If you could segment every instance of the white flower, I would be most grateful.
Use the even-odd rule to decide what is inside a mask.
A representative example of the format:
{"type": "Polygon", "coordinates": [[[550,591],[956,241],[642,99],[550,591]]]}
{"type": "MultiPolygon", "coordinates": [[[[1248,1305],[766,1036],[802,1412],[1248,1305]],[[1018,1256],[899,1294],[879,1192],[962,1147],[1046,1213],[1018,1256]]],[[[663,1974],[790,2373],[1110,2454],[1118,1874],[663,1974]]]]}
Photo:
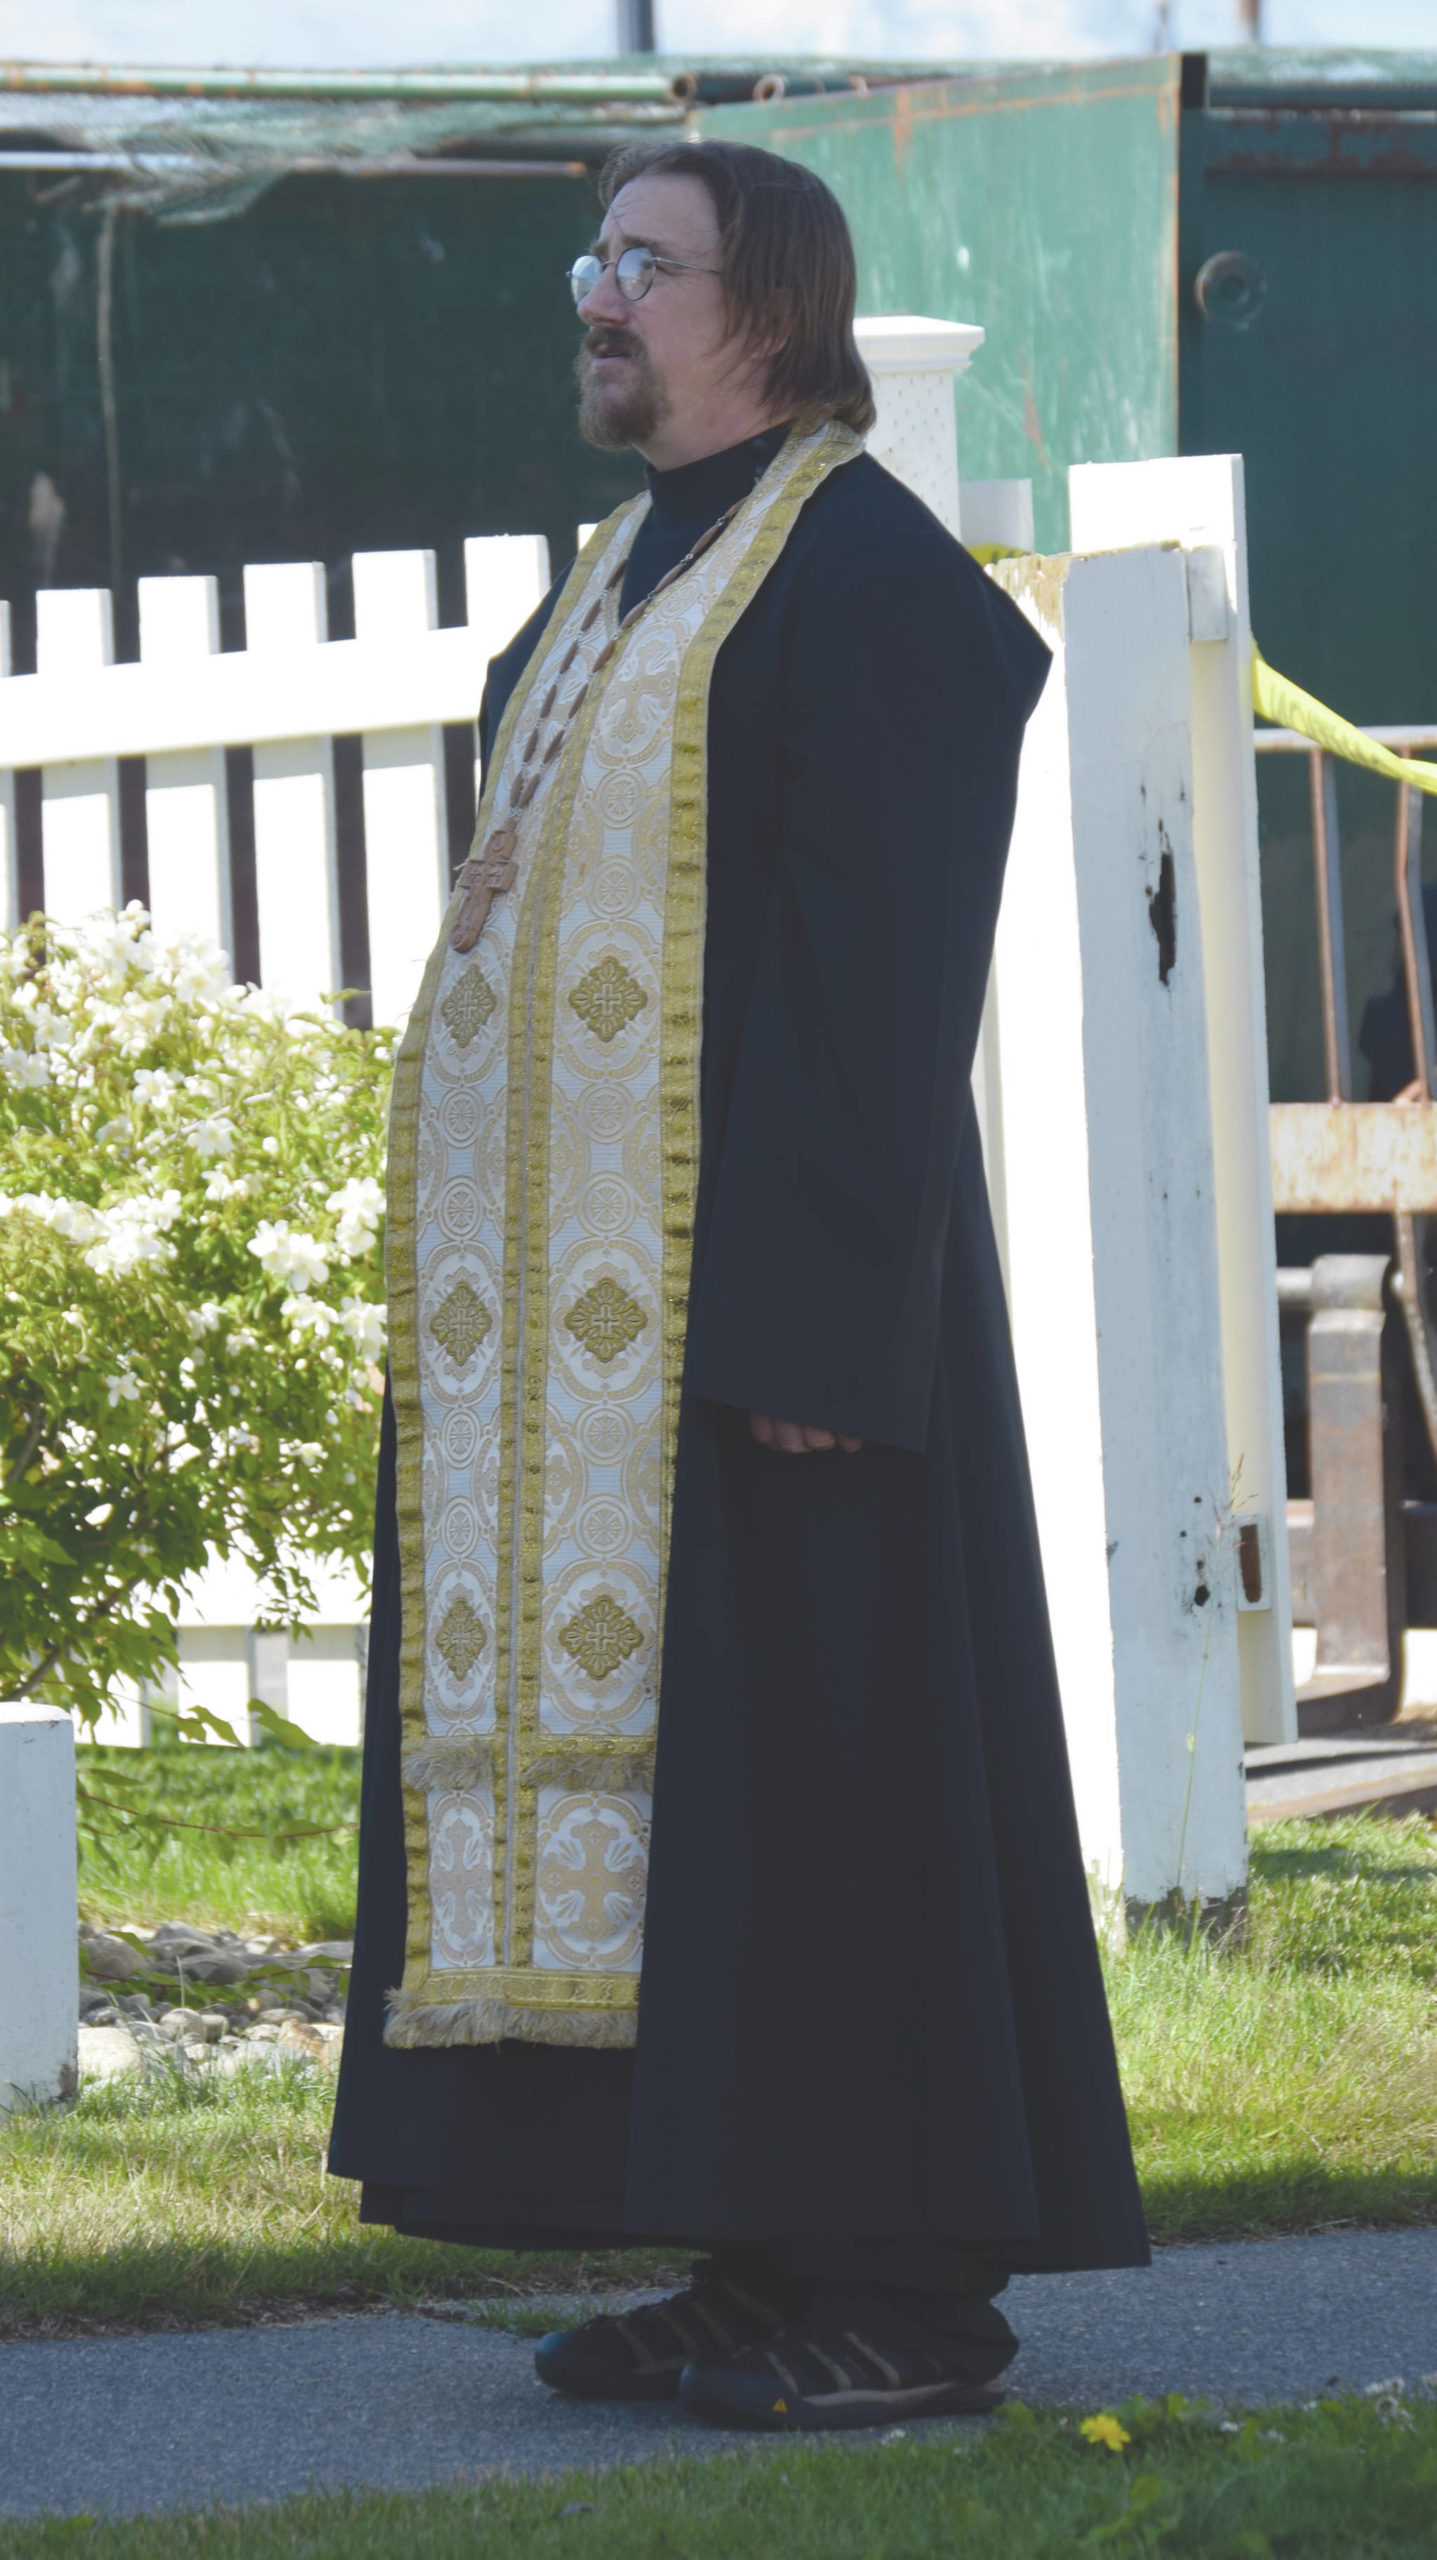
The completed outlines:
{"type": "Polygon", "coordinates": [[[132,1125],[128,1118],[122,1116],[110,1120],[100,1125],[95,1132],[96,1142],[102,1144],[114,1144],[128,1142],[132,1136],[132,1125]]]}
{"type": "Polygon", "coordinates": [[[53,1197],[45,1193],[27,1193],[13,1196],[0,1195],[0,1212],[25,1211],[50,1227],[53,1232],[75,1242],[88,1245],[102,1230],[102,1220],[88,1204],[53,1197]]]}
{"type": "Polygon", "coordinates": [[[177,1081],[165,1068],[138,1070],[133,1083],[136,1100],[151,1109],[160,1110],[166,1108],[177,1081]]]}
{"type": "Polygon", "coordinates": [[[181,1214],[181,1193],[172,1187],[156,1198],[152,1195],[123,1198],[99,1213],[96,1222],[98,1232],[84,1258],[88,1266],[102,1276],[125,1276],[144,1264],[161,1265],[173,1258],[173,1247],[164,1242],[165,1232],[181,1214]]]}
{"type": "Polygon", "coordinates": [[[247,1177],[234,1177],[217,1168],[206,1177],[204,1196],[208,1202],[220,1203],[233,1198],[243,1199],[249,1197],[252,1187],[247,1177]]]}
{"type": "Polygon", "coordinates": [[[217,1302],[207,1301],[197,1308],[189,1310],[186,1319],[192,1338],[198,1342],[217,1329],[221,1321],[221,1310],[217,1302]]]}
{"type": "Polygon", "coordinates": [[[339,1250],[351,1260],[369,1252],[374,1245],[378,1222],[385,1206],[382,1186],[371,1177],[349,1179],[341,1189],[329,1194],[325,1205],[338,1219],[337,1241],[339,1250]]]}
{"type": "Polygon", "coordinates": [[[286,1302],[283,1313],[297,1339],[309,1335],[321,1341],[325,1339],[335,1323],[334,1312],[323,1302],[306,1296],[293,1297],[286,1302]]]}
{"type": "Polygon", "coordinates": [[[262,1221],[247,1246],[269,1276],[281,1281],[297,1294],[303,1294],[313,1286],[322,1286],[329,1278],[329,1265],[317,1240],[307,1233],[291,1231],[286,1222],[262,1221]]]}
{"type": "Polygon", "coordinates": [[[227,956],[213,941],[185,935],[163,947],[161,957],[169,971],[175,995],[183,1003],[212,1002],[230,990],[231,972],[227,956]]]}
{"type": "Polygon", "coordinates": [[[343,1301],[339,1316],[339,1323],[363,1357],[371,1361],[378,1360],[385,1348],[386,1326],[386,1313],[383,1305],[350,1296],[343,1301]]]}
{"type": "Polygon", "coordinates": [[[0,1049],[0,1070],[12,1084],[23,1090],[44,1088],[50,1081],[50,1062],[42,1051],[33,1051],[12,1047],[0,1049]]]}
{"type": "Polygon", "coordinates": [[[138,1401],[141,1391],[139,1382],[126,1368],[122,1368],[119,1372],[106,1378],[109,1405],[113,1409],[120,1401],[133,1402],[138,1401]]]}
{"type": "Polygon", "coordinates": [[[242,1327],[232,1332],[226,1339],[226,1351],[233,1356],[252,1351],[259,1347],[259,1338],[251,1329],[242,1327]]]}
{"type": "Polygon", "coordinates": [[[203,1158],[231,1153],[234,1143],[234,1132],[232,1124],[222,1116],[211,1116],[196,1122],[189,1132],[187,1143],[196,1154],[203,1158]]]}

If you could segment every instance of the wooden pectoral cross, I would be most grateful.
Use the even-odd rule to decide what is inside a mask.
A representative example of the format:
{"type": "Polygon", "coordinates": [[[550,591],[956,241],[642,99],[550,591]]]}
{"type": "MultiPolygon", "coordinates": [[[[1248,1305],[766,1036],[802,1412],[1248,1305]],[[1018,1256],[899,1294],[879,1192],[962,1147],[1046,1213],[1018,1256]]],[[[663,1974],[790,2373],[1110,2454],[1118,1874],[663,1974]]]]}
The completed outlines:
{"type": "Polygon", "coordinates": [[[518,829],[513,817],[500,824],[491,834],[480,853],[471,855],[463,866],[457,884],[465,893],[450,936],[451,948],[460,953],[468,953],[481,937],[494,897],[512,886],[518,873],[514,856],[518,829]]]}

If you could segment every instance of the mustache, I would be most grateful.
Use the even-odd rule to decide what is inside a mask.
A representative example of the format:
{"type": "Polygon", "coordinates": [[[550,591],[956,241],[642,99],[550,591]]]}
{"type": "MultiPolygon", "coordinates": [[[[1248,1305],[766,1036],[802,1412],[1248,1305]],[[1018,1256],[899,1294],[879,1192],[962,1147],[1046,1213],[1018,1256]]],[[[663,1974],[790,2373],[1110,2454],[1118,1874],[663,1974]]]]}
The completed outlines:
{"type": "Polygon", "coordinates": [[[645,358],[642,343],[636,333],[620,325],[608,324],[595,324],[585,332],[583,352],[590,356],[625,356],[642,362],[645,358]]]}

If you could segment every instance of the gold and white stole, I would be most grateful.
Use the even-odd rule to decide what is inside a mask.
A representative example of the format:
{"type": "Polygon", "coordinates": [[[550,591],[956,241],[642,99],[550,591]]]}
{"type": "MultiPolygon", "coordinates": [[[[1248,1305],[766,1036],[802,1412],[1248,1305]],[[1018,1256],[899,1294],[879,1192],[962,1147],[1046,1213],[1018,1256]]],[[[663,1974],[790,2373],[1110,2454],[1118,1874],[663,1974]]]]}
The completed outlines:
{"type": "MultiPolygon", "coordinates": [[[[402,1596],[401,1706],[408,1887],[407,1962],[385,2032],[400,2047],[523,2040],[600,2046],[632,2043],[636,2029],[666,1561],[698,1167],[709,689],[716,652],[762,583],[815,487],[862,449],[859,438],[834,423],[789,438],[723,535],[619,640],[521,819],[516,886],[497,901],[473,952],[451,949],[452,904],[397,1057],[390,1129],[388,1266],[402,1596]]],[[[639,499],[601,525],[578,560],[500,726],[475,843],[506,808],[535,710],[556,685],[559,717],[619,624],[614,569],[626,558],[647,503],[639,499]]]]}

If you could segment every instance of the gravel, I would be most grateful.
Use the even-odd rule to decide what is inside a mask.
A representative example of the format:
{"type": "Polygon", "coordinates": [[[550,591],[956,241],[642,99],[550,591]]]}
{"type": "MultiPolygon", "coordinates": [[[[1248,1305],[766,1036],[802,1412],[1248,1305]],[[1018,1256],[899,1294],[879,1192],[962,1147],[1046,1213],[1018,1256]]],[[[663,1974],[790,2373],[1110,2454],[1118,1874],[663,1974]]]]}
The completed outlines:
{"type": "Polygon", "coordinates": [[[339,2060],[352,1941],[330,1940],[292,1949],[270,1935],[242,1938],[232,1931],[210,1931],[172,1920],[152,1929],[126,1923],[118,1934],[80,1922],[79,2062],[81,2078],[106,2079],[144,2070],[156,2055],[227,2073],[250,2066],[273,2067],[281,2060],[304,2060],[332,2070],[339,2060]],[[142,1979],[151,1987],[121,1989],[142,1979]]]}

